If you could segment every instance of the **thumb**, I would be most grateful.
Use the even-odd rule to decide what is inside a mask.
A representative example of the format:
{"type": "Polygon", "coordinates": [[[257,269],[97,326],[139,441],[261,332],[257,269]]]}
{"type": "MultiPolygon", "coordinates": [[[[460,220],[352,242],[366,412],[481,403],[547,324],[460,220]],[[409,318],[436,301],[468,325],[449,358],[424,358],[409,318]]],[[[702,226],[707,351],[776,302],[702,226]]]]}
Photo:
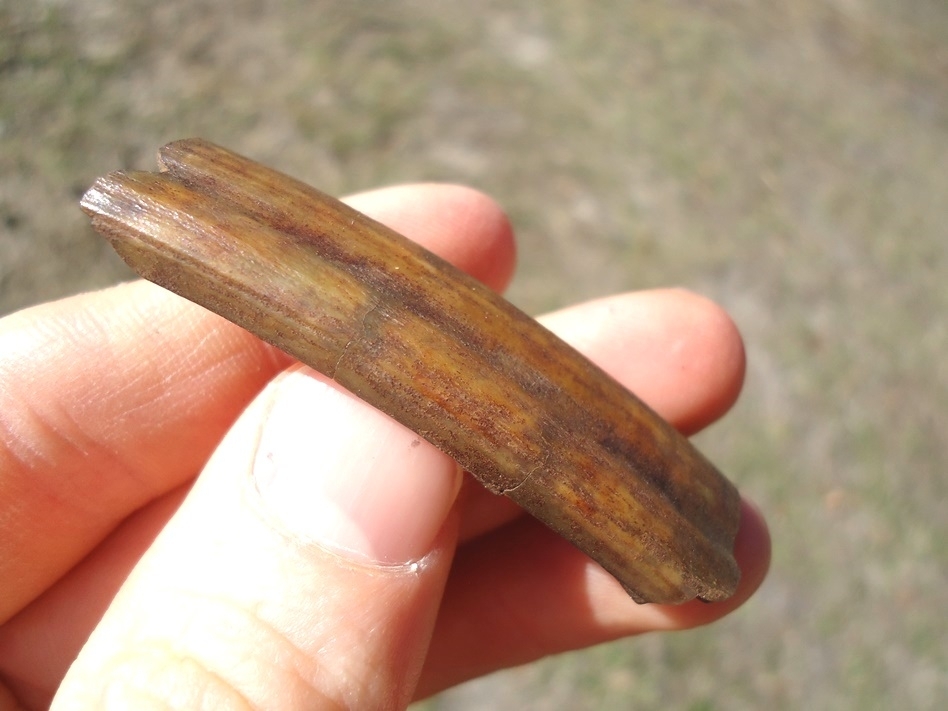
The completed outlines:
{"type": "Polygon", "coordinates": [[[456,541],[456,515],[451,511],[462,477],[456,463],[414,434],[312,371],[297,367],[275,380],[241,417],[212,458],[185,501],[127,581],[67,675],[52,708],[90,708],[401,708],[409,703],[424,659],[456,541]]]}

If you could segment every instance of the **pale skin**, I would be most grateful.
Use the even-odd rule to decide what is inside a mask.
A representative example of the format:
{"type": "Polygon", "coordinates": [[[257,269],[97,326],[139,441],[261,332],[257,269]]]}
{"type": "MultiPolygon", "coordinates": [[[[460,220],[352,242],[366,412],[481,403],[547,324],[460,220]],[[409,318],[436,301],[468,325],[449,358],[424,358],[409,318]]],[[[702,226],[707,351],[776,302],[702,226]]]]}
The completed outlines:
{"type": "MultiPolygon", "coordinates": [[[[751,596],[765,577],[770,551],[766,526],[754,507],[746,503],[735,551],[743,574],[738,593],[727,602],[678,606],[636,605],[605,571],[504,499],[489,494],[461,472],[451,460],[407,430],[233,325],[149,283],[134,282],[21,311],[0,323],[0,709],[198,708],[215,709],[403,708],[413,700],[497,669],[626,636],[705,625],[733,611],[751,596]]],[[[725,413],[739,394],[744,372],[744,349],[734,324],[718,306],[684,290],[628,293],[579,305],[541,319],[684,432],[693,434],[725,413]]],[[[353,196],[350,204],[431,249],[500,292],[513,272],[514,244],[510,226],[495,202],[467,188],[419,184],[353,196]]]]}

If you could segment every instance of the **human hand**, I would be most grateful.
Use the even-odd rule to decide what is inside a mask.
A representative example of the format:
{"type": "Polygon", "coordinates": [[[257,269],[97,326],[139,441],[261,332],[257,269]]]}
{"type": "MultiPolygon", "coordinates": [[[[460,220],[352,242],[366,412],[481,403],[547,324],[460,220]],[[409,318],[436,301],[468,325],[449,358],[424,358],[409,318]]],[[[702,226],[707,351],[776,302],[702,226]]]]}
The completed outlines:
{"type": "MultiPolygon", "coordinates": [[[[232,324],[149,283],[136,282],[26,310],[0,321],[0,680],[0,707],[44,708],[57,693],[54,708],[323,708],[394,708],[489,671],[623,636],[706,624],[737,608],[761,584],[770,558],[766,526],[751,506],[745,505],[735,553],[744,574],[737,594],[725,603],[637,606],[611,576],[503,497],[493,496],[459,471],[454,462],[406,429],[232,324]]],[[[621,295],[577,306],[542,320],[685,432],[693,433],[723,414],[739,393],[744,365],[741,341],[728,316],[704,299],[680,290],[621,295]]],[[[509,225],[493,202],[469,190],[446,185],[391,188],[355,197],[350,204],[422,243],[499,291],[512,273],[514,253],[509,225]]]]}

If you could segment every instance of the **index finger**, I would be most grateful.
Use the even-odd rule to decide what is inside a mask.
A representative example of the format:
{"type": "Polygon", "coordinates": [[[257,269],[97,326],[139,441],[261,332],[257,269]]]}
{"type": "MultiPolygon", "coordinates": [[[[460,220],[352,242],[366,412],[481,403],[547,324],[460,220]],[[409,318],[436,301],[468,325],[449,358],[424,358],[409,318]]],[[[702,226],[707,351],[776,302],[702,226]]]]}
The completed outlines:
{"type": "MultiPolygon", "coordinates": [[[[290,362],[288,357],[221,318],[148,283],[136,282],[21,311],[0,322],[0,514],[6,533],[0,541],[0,579],[12,582],[0,587],[0,622],[6,619],[63,574],[134,510],[194,477],[235,418],[263,385],[290,362]]],[[[427,246],[496,289],[503,289],[512,271],[514,257],[511,229],[499,207],[483,195],[461,187],[431,185],[393,188],[353,198],[353,205],[427,246]]]]}

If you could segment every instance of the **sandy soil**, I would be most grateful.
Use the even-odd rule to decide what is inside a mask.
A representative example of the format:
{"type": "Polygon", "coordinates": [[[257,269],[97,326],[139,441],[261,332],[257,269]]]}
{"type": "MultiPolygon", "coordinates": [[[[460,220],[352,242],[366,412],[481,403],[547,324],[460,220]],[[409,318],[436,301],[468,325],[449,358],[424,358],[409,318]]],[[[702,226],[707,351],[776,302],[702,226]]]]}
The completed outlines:
{"type": "Polygon", "coordinates": [[[178,3],[14,0],[0,4],[0,314],[130,276],[76,208],[78,197],[95,176],[119,167],[154,168],[154,149],[170,139],[199,134],[285,170],[335,194],[411,179],[469,183],[499,198],[520,232],[522,268],[510,296],[533,313],[611,291],[677,284],[708,294],[729,308],[745,335],[750,363],[745,395],[733,414],[699,438],[700,445],[764,507],[777,545],[772,575],[757,599],[738,615],[705,631],[621,642],[491,677],[434,699],[428,708],[935,709],[947,699],[948,525],[944,434],[948,429],[946,235],[948,212],[948,5],[936,0],[897,4],[874,0],[748,4],[736,0],[651,2],[460,3],[239,0],[178,3]]]}

